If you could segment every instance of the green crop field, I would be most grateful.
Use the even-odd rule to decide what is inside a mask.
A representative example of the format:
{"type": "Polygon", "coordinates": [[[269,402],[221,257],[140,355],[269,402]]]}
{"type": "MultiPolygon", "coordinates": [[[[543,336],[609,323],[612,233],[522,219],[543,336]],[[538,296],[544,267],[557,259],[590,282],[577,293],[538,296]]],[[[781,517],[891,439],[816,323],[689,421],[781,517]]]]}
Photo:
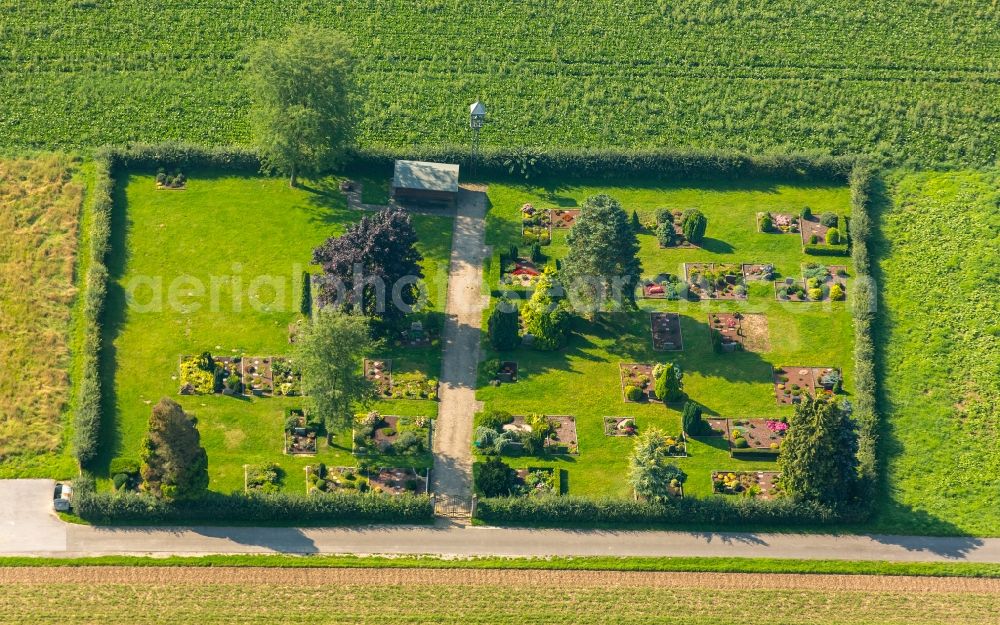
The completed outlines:
{"type": "Polygon", "coordinates": [[[193,3],[8,0],[0,1],[0,102],[0,146],[91,146],[108,142],[183,140],[217,144],[248,142],[247,95],[239,80],[248,45],[261,38],[279,35],[287,23],[313,22],[344,30],[352,36],[358,61],[360,143],[368,147],[467,141],[466,105],[479,96],[490,108],[490,123],[482,137],[486,146],[675,146],[746,150],[816,149],[838,153],[869,153],[927,162],[949,160],[986,164],[997,159],[1000,111],[1000,14],[993,0],[916,0],[887,7],[878,0],[769,0],[765,2],[686,0],[678,2],[563,0],[533,3],[488,2],[376,0],[336,3],[283,0],[203,0],[193,3]]]}
{"type": "Polygon", "coordinates": [[[1000,526],[1000,496],[995,477],[1000,471],[1000,332],[997,255],[1000,244],[1000,199],[997,173],[964,171],[895,175],[891,205],[883,214],[881,275],[884,359],[882,375],[886,398],[886,428],[884,449],[888,466],[889,500],[876,524],[884,531],[955,532],[996,535],[1000,526]]]}
{"type": "MultiPolygon", "coordinates": [[[[565,350],[544,353],[523,346],[512,352],[486,356],[518,361],[518,383],[480,388],[478,396],[487,406],[521,414],[576,415],[581,453],[550,460],[509,458],[513,466],[553,466],[567,471],[569,494],[626,496],[631,493],[625,476],[633,439],[605,436],[603,416],[634,416],[640,431],[655,425],[673,436],[681,432],[679,409],[658,404],[624,403],[619,375],[619,363],[677,362],[683,370],[686,394],[704,407],[707,416],[773,418],[792,415],[792,406],[777,406],[772,381],[772,366],[829,366],[842,368],[848,395],[853,385],[853,333],[849,302],[793,303],[776,301],[772,282],[749,282],[749,298],[743,302],[639,300],[642,313],[599,317],[597,324],[576,318],[576,333],[565,350]],[[710,312],[763,312],[768,318],[770,348],[762,352],[714,353],[707,318],[710,312]],[[652,347],[648,311],[678,311],[683,335],[683,351],[657,353],[652,347]]],[[[802,253],[800,235],[757,233],[755,218],[758,211],[798,213],[807,205],[817,214],[827,211],[850,214],[849,190],[844,186],[801,186],[780,181],[716,182],[655,181],[647,179],[566,181],[551,184],[490,182],[487,241],[499,249],[520,241],[521,206],[528,201],[538,208],[578,206],[589,196],[605,192],[620,201],[628,213],[635,209],[644,222],[654,219],[656,208],[700,208],[709,220],[705,243],[698,249],[661,249],[649,230],[639,235],[644,278],[665,272],[683,276],[683,262],[771,263],[781,278],[801,275],[801,264],[812,261],[846,265],[853,276],[848,257],[811,257],[802,253]]],[[[726,441],[711,438],[689,441],[686,456],[675,463],[690,475],[684,493],[697,496],[712,495],[712,470],[775,470],[774,460],[729,458],[726,441]]],[[[565,231],[555,230],[552,245],[543,248],[552,261],[566,254],[565,231]]]]}
{"type": "MultiPolygon", "coordinates": [[[[286,181],[272,178],[231,176],[209,172],[191,172],[186,191],[156,190],[152,175],[130,175],[119,185],[113,219],[113,248],[109,266],[113,278],[104,326],[105,342],[103,373],[108,393],[102,467],[114,456],[138,458],[152,405],[163,396],[172,397],[197,416],[203,443],[209,453],[210,488],[226,493],[243,487],[243,464],[278,463],[286,473],[284,488],[294,491],[304,490],[304,466],[319,461],[332,466],[354,466],[349,432],[342,432],[328,449],[323,443],[316,458],[283,455],[284,408],[303,405],[301,398],[267,397],[179,396],[178,367],[179,357],[209,351],[216,355],[276,356],[289,355],[289,325],[302,317],[292,291],[301,271],[310,267],[312,249],[359,218],[362,213],[348,209],[341,193],[289,188],[286,181]],[[254,281],[263,276],[282,288],[254,287],[254,281]],[[161,298],[155,297],[154,280],[162,283],[161,298]],[[191,280],[201,281],[201,293],[191,280]],[[212,284],[218,285],[214,304],[212,284]]],[[[451,218],[414,216],[430,296],[429,314],[442,313],[451,241],[451,218]]],[[[439,374],[440,350],[405,350],[387,347],[383,356],[393,358],[394,370],[419,369],[436,378],[439,374]]],[[[432,401],[392,400],[373,406],[386,414],[436,416],[437,404],[432,401]]]]}

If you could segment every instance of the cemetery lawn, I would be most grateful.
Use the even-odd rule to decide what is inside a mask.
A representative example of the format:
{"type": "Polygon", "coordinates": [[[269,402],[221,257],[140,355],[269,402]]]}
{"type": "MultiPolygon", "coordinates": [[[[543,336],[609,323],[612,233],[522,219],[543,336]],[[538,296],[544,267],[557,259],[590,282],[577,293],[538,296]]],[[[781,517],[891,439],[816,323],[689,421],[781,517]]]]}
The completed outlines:
{"type": "MultiPolygon", "coordinates": [[[[277,356],[289,354],[288,326],[300,318],[297,285],[302,270],[319,271],[309,265],[313,248],[359,219],[363,213],[349,210],[333,179],[309,183],[292,190],[283,179],[191,171],[185,191],[157,190],[151,175],[130,175],[118,184],[112,226],[111,280],[105,316],[102,373],[107,388],[101,464],[105,470],[113,456],[138,457],[152,405],[166,395],[197,416],[202,439],[209,456],[210,489],[224,493],[243,488],[243,464],[277,463],[285,472],[284,489],[296,492],[304,488],[304,466],[320,461],[332,466],[353,466],[357,463],[350,453],[350,432],[341,432],[329,448],[322,442],[317,456],[296,458],[283,455],[284,408],[302,405],[301,398],[237,398],[221,396],[180,396],[178,376],[179,356],[209,351],[217,355],[277,356]],[[163,307],[146,312],[126,304],[126,290],[147,277],[162,277],[163,307]],[[174,298],[182,307],[169,305],[170,283],[184,275],[199,279],[206,287],[201,297],[190,284],[180,283],[174,298]],[[217,286],[219,305],[211,306],[211,276],[241,276],[241,293],[236,295],[235,279],[217,286]],[[277,296],[271,287],[250,289],[255,277],[272,275],[285,289],[277,296]],[[202,304],[197,310],[184,311],[186,304],[202,304]]],[[[452,227],[451,218],[413,216],[428,286],[430,313],[443,313],[452,227]]],[[[394,369],[415,368],[439,377],[440,349],[410,350],[388,347],[379,355],[394,359],[394,369]]],[[[396,400],[376,403],[373,407],[386,414],[437,416],[437,402],[396,400]]],[[[149,304],[152,290],[148,283],[134,290],[137,304],[149,304]]]]}
{"type": "MultiPolygon", "coordinates": [[[[777,302],[772,282],[749,283],[749,300],[739,302],[638,300],[643,311],[627,314],[601,314],[595,324],[576,318],[576,331],[565,350],[546,353],[523,347],[505,354],[492,353],[486,340],[487,356],[518,361],[518,383],[480,387],[477,397],[488,406],[516,414],[535,413],[576,415],[580,455],[554,458],[507,458],[511,466],[552,466],[567,470],[569,494],[593,496],[628,496],[627,467],[633,439],[606,436],[603,429],[603,416],[635,416],[640,432],[654,425],[673,435],[681,432],[679,406],[624,403],[617,369],[620,362],[677,362],[684,371],[684,391],[705,408],[705,415],[737,418],[790,416],[794,409],[777,405],[772,384],[772,366],[836,366],[843,370],[847,399],[853,383],[853,333],[848,282],[848,302],[800,303],[777,302]],[[708,312],[759,312],[768,315],[770,350],[763,353],[742,352],[718,354],[713,351],[707,322],[708,312]],[[652,350],[648,310],[678,312],[681,316],[684,351],[660,352],[652,350]]],[[[605,192],[620,201],[627,212],[637,210],[643,222],[652,220],[657,208],[700,208],[709,221],[703,247],[660,249],[651,231],[639,235],[644,277],[664,272],[683,274],[683,262],[773,263],[779,275],[801,278],[801,263],[845,264],[853,278],[849,257],[812,257],[802,253],[799,235],[762,234],[755,229],[757,211],[798,213],[808,205],[816,215],[828,211],[849,215],[849,189],[845,186],[759,181],[662,182],[649,180],[618,182],[591,180],[558,184],[490,182],[487,242],[498,249],[520,240],[520,207],[528,201],[537,208],[578,206],[589,196],[605,192]]],[[[725,442],[717,438],[688,441],[688,457],[675,460],[688,475],[685,494],[705,497],[713,492],[710,476],[712,470],[775,470],[774,461],[730,459],[725,442]]],[[[565,255],[565,231],[556,231],[552,244],[544,249],[550,262],[565,255]]]]}

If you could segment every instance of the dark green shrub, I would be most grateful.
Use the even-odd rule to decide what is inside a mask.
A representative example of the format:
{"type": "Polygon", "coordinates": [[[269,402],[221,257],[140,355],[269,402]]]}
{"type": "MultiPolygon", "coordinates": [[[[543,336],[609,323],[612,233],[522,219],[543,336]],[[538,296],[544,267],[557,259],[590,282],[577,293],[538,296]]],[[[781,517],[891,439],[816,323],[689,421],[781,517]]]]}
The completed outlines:
{"type": "Polygon", "coordinates": [[[642,226],[637,211],[633,210],[631,216],[630,224],[634,232],[638,233],[642,231],[642,226]]]}
{"type": "Polygon", "coordinates": [[[801,210],[801,216],[803,220],[811,220],[812,216],[812,212],[810,207],[806,206],[801,210]]]}
{"type": "Polygon", "coordinates": [[[501,363],[499,359],[494,358],[482,362],[480,365],[481,374],[484,381],[487,382],[496,379],[500,371],[501,363]]]}
{"type": "Polygon", "coordinates": [[[695,245],[700,244],[704,238],[707,227],[707,219],[701,211],[697,209],[690,209],[685,211],[682,217],[682,230],[686,240],[695,245]]]}
{"type": "Polygon", "coordinates": [[[676,234],[672,223],[660,223],[657,227],[656,233],[658,242],[662,247],[672,247],[676,242],[676,234]]]}
{"type": "Polygon", "coordinates": [[[115,491],[119,491],[126,487],[129,481],[129,475],[122,473],[118,473],[114,475],[112,480],[115,491]]]}
{"type": "Polygon", "coordinates": [[[508,412],[496,409],[489,409],[481,413],[477,414],[477,422],[480,426],[492,429],[498,432],[502,431],[503,426],[512,422],[514,417],[508,412]]]}
{"type": "Polygon", "coordinates": [[[492,347],[498,351],[509,351],[514,349],[520,344],[521,340],[519,329],[520,324],[518,307],[505,298],[501,298],[493,309],[487,323],[488,334],[492,347]]]}
{"type": "Polygon", "coordinates": [[[657,224],[672,224],[674,219],[673,212],[669,209],[666,208],[656,209],[656,220],[657,224]]]}
{"type": "Polygon", "coordinates": [[[837,245],[841,242],[840,231],[836,228],[830,228],[827,232],[825,238],[826,244],[831,245],[837,245]]]}
{"type": "Polygon", "coordinates": [[[706,421],[703,420],[701,407],[696,403],[688,400],[683,407],[682,416],[682,420],[683,432],[690,436],[703,436],[711,433],[711,429],[706,421]]]}
{"type": "Polygon", "coordinates": [[[813,245],[818,244],[820,240],[818,235],[814,234],[811,234],[809,238],[809,243],[813,245]]]}
{"type": "Polygon", "coordinates": [[[824,212],[820,217],[820,223],[824,226],[828,228],[834,228],[838,226],[839,221],[838,217],[835,213],[829,212],[824,212]]]}
{"type": "Polygon", "coordinates": [[[539,263],[545,260],[545,257],[542,251],[541,245],[537,243],[533,243],[531,247],[530,257],[533,262],[539,263]]]}
{"type": "Polygon", "coordinates": [[[476,490],[486,497],[503,497],[512,495],[517,484],[516,472],[497,456],[493,456],[478,465],[475,480],[476,490]]]}
{"type": "Polygon", "coordinates": [[[764,213],[760,218],[760,228],[761,232],[771,232],[774,228],[773,219],[770,213],[764,213]]]}
{"type": "Polygon", "coordinates": [[[115,457],[117,458],[112,459],[109,466],[109,474],[114,475],[119,474],[134,475],[138,475],[140,467],[139,461],[131,458],[115,457]]]}

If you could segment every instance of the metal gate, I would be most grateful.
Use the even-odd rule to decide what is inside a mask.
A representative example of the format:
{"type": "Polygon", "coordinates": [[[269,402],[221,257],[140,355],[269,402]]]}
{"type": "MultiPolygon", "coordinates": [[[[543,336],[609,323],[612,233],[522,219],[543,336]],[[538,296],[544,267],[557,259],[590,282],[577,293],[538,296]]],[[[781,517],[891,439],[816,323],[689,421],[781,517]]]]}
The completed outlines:
{"type": "Polygon", "coordinates": [[[434,499],[434,510],[436,515],[448,518],[461,519],[471,519],[475,510],[475,498],[464,498],[460,497],[435,495],[434,499]]]}

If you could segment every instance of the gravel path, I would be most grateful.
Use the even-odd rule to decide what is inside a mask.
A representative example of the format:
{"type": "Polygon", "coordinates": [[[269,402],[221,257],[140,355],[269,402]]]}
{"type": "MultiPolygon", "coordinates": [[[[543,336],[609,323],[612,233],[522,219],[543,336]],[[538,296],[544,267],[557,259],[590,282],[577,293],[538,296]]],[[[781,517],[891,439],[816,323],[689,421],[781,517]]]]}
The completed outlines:
{"type": "Polygon", "coordinates": [[[475,388],[479,355],[480,330],[485,299],[481,291],[484,248],[486,202],[485,188],[464,185],[460,192],[454,225],[446,308],[446,319],[443,331],[443,355],[439,413],[435,424],[432,490],[441,503],[440,510],[456,504],[463,504],[471,498],[472,460],[470,449],[472,434],[473,416],[478,407],[475,397],[475,388]]]}

